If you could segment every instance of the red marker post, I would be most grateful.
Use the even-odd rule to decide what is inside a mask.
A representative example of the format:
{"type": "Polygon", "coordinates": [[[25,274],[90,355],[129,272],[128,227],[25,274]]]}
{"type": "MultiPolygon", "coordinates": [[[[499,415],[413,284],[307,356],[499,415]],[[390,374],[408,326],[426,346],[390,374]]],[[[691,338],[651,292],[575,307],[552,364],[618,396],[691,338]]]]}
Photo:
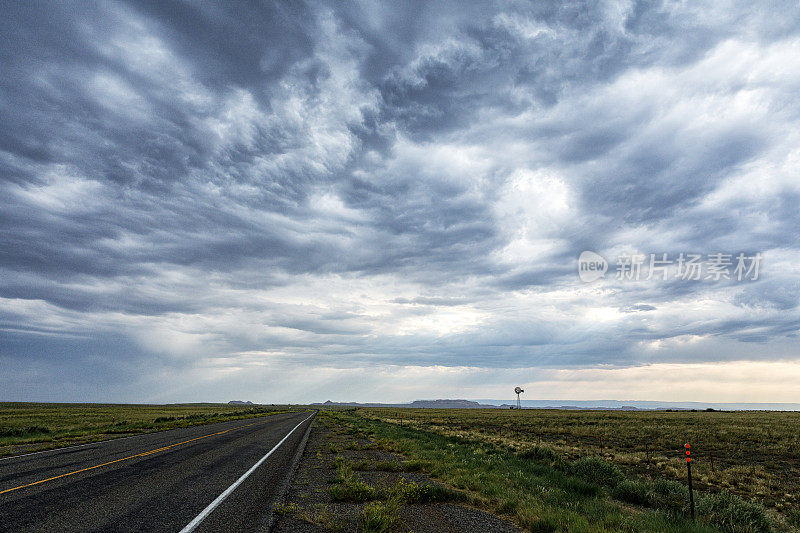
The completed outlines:
{"type": "Polygon", "coordinates": [[[691,460],[690,444],[687,443],[684,445],[686,458],[688,479],[688,483],[690,502],[690,507],[691,517],[693,521],[695,518],[695,507],[694,503],[692,482],[691,471],[691,460]]]}

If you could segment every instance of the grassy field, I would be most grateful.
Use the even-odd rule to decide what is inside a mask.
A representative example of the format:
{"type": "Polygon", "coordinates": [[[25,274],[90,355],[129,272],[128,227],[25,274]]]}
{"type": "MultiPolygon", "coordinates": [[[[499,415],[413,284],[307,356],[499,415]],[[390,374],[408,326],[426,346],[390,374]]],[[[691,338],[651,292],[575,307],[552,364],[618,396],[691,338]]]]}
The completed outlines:
{"type": "Polygon", "coordinates": [[[0,403],[0,456],[22,453],[117,437],[122,435],[147,432],[273,414],[287,410],[278,407],[219,404],[179,404],[157,405],[107,404],[66,404],[16,403],[0,403]]]}
{"type": "MultiPolygon", "coordinates": [[[[469,443],[477,454],[498,453],[543,458],[561,466],[563,472],[571,472],[580,461],[599,459],[620,471],[622,475],[606,492],[615,492],[617,500],[633,505],[648,504],[655,485],[678,492],[687,478],[682,446],[688,442],[692,446],[695,487],[705,498],[705,513],[723,515],[741,503],[763,506],[772,529],[800,531],[800,413],[778,412],[625,412],[621,411],[380,409],[370,408],[350,413],[354,420],[377,421],[404,431],[411,430],[453,439],[458,443],[469,443]]],[[[468,482],[470,488],[481,492],[480,474],[473,479],[468,476],[459,482],[468,482]]],[[[760,530],[742,527],[730,531],[760,530]]]]}
{"type": "MultiPolygon", "coordinates": [[[[383,449],[403,454],[408,461],[404,468],[422,471],[452,488],[468,495],[472,504],[511,519],[529,531],[725,531],[729,532],[800,531],[800,412],[653,412],[534,410],[453,410],[361,408],[325,411],[320,415],[354,436],[367,438],[383,449]],[[683,444],[689,442],[692,448],[698,522],[689,521],[683,444]]],[[[216,404],[129,405],[0,403],[0,456],[132,434],[284,412],[287,407],[216,404]]],[[[358,471],[361,465],[344,465],[358,471]]]]}

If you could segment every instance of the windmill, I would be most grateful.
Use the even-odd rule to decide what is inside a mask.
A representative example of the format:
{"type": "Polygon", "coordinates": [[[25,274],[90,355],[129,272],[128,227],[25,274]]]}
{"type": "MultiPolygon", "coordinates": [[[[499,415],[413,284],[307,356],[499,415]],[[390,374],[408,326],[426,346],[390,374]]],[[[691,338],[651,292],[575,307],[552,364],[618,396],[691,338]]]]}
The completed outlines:
{"type": "Polygon", "coordinates": [[[517,386],[514,390],[517,396],[517,409],[521,409],[520,397],[520,393],[523,393],[524,391],[521,387],[517,386]]]}

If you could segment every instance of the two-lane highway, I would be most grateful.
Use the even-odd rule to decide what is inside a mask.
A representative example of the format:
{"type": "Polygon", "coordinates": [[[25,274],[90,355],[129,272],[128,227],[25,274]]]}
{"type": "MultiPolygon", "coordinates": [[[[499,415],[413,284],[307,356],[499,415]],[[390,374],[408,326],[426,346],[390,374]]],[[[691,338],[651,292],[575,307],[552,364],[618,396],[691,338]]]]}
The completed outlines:
{"type": "Polygon", "coordinates": [[[4,459],[0,460],[0,532],[135,531],[265,531],[272,502],[289,473],[289,468],[314,414],[307,411],[172,430],[4,459]]]}

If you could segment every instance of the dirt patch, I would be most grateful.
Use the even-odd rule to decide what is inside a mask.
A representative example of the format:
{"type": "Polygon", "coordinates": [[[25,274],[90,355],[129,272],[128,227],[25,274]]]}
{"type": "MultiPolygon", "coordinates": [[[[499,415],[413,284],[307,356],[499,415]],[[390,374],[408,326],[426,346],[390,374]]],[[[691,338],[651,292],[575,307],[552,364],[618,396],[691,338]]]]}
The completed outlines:
{"type": "Polygon", "coordinates": [[[276,518],[271,531],[281,533],[328,531],[423,532],[452,532],[479,531],[516,532],[520,530],[510,522],[469,506],[469,496],[433,481],[415,469],[415,465],[396,454],[379,449],[373,441],[351,435],[345,426],[330,417],[316,417],[307,445],[285,499],[276,509],[276,518]]]}

